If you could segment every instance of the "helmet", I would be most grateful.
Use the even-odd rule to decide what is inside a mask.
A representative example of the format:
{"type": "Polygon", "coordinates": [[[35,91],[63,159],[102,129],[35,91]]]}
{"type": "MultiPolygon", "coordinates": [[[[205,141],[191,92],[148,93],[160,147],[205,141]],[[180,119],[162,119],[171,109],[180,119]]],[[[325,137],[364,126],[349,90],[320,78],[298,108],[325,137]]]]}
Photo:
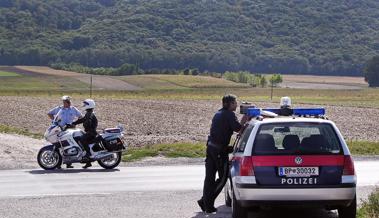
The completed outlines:
{"type": "Polygon", "coordinates": [[[282,108],[291,107],[291,98],[286,96],[284,97],[282,97],[280,103],[280,107],[282,108]]]}
{"type": "Polygon", "coordinates": [[[64,97],[63,95],[61,99],[63,100],[61,101],[66,101],[70,102],[71,101],[71,97],[66,95],[64,97]]]}
{"type": "Polygon", "coordinates": [[[95,101],[91,99],[87,99],[83,101],[83,109],[87,110],[90,109],[94,109],[96,104],[95,105],[95,101]]]}

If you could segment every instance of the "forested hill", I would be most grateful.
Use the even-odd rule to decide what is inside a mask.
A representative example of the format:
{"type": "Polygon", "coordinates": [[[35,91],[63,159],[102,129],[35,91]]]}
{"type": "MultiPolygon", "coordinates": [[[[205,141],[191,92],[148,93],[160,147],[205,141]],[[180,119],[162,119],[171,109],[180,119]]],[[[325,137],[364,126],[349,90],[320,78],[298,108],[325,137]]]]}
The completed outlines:
{"type": "Polygon", "coordinates": [[[379,0],[215,0],[36,0],[0,0],[0,65],[45,65],[56,62],[74,62],[93,67],[119,66],[124,63],[136,64],[143,69],[159,68],[164,69],[175,69],[194,68],[218,72],[244,70],[260,73],[281,73],[355,75],[361,75],[362,69],[366,61],[379,52],[379,0]]]}

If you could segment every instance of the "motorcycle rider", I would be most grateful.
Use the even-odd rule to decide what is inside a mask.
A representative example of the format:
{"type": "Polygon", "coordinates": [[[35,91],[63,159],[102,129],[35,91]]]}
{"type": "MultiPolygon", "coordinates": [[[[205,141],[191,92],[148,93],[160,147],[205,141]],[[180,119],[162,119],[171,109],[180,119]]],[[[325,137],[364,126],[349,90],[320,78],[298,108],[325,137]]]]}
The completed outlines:
{"type": "Polygon", "coordinates": [[[72,125],[76,125],[82,123],[85,130],[85,134],[81,137],[80,141],[81,145],[85,148],[86,153],[83,159],[86,163],[86,165],[82,168],[87,168],[92,166],[90,159],[91,152],[90,151],[89,144],[94,141],[95,137],[96,138],[97,134],[96,130],[98,123],[97,119],[93,111],[96,105],[94,100],[90,99],[87,99],[83,101],[83,107],[86,111],[86,112],[85,116],[72,123],[72,125]]]}
{"type": "Polygon", "coordinates": [[[246,122],[251,118],[245,114],[239,123],[234,112],[236,110],[237,106],[236,96],[232,95],[225,95],[222,99],[223,107],[213,117],[207,144],[205,166],[206,170],[203,191],[203,197],[199,200],[197,202],[201,209],[207,213],[212,213],[218,211],[214,206],[214,202],[225,183],[225,178],[228,173],[228,146],[233,132],[237,132],[241,130],[246,122]],[[219,179],[215,180],[216,173],[218,173],[219,179]]]}
{"type": "MultiPolygon", "coordinates": [[[[72,106],[71,105],[71,97],[66,95],[62,97],[63,105],[59,106],[56,107],[50,110],[47,115],[52,120],[54,120],[55,116],[57,116],[58,124],[63,127],[63,126],[71,124],[76,118],[78,119],[82,118],[82,114],[81,113],[76,107],[72,106]]],[[[67,169],[68,168],[72,168],[74,167],[70,164],[66,164],[67,169]]]]}

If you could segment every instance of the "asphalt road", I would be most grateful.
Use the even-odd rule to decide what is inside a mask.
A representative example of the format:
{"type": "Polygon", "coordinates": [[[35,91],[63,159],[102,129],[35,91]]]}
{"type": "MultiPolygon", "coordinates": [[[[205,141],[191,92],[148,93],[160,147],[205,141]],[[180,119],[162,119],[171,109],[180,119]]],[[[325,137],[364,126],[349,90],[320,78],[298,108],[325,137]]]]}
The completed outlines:
{"type": "MultiPolygon", "coordinates": [[[[207,215],[201,213],[195,201],[201,196],[204,174],[204,166],[195,165],[183,166],[123,167],[109,171],[96,168],[86,170],[78,169],[47,171],[38,169],[32,170],[0,170],[0,218],[35,217],[125,217],[208,217],[231,217],[231,209],[224,206],[223,195],[218,198],[216,204],[219,210],[217,214],[207,215]]],[[[366,198],[375,185],[379,185],[379,161],[355,161],[358,178],[358,198],[366,198]]],[[[283,217],[284,212],[287,217],[337,217],[337,213],[320,210],[296,209],[279,209],[274,210],[265,210],[258,213],[251,213],[250,217],[283,217]]]]}

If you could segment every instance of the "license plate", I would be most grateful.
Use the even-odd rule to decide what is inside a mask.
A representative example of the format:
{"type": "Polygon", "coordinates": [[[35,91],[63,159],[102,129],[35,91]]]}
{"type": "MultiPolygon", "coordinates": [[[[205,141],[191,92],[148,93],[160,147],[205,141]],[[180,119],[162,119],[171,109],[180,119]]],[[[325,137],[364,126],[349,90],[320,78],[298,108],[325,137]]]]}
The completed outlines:
{"type": "Polygon", "coordinates": [[[292,177],[304,177],[317,176],[319,175],[319,171],[318,167],[280,167],[278,168],[279,172],[279,176],[292,177]]]}

